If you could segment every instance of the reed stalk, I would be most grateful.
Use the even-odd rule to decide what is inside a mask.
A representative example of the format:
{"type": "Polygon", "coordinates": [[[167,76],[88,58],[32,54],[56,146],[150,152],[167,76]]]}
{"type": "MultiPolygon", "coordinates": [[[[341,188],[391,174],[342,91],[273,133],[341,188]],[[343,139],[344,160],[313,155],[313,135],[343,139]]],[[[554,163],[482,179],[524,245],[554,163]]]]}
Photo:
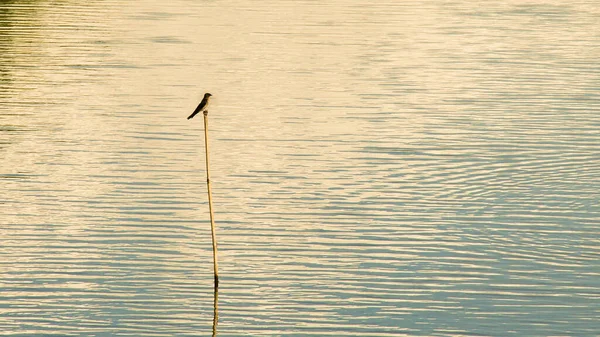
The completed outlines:
{"type": "Polygon", "coordinates": [[[210,217],[212,238],[213,258],[214,280],[215,289],[218,288],[219,281],[218,274],[217,244],[216,239],[216,232],[214,220],[214,214],[213,209],[211,187],[210,183],[209,162],[209,150],[208,127],[208,111],[203,111],[204,118],[205,140],[206,164],[206,171],[207,183],[208,197],[210,217]]]}

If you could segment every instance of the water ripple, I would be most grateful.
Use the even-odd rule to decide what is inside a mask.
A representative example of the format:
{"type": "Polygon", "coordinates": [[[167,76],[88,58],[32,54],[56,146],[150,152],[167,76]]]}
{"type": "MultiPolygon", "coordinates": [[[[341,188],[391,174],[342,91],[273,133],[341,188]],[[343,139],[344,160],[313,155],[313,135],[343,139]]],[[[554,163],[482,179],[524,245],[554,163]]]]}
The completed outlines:
{"type": "Polygon", "coordinates": [[[128,3],[116,0],[80,3],[6,2],[0,4],[0,154],[1,213],[0,326],[5,336],[192,336],[212,334],[213,315],[212,256],[205,184],[202,119],[184,120],[206,90],[215,95],[210,107],[211,168],[221,274],[218,335],[337,336],[344,333],[360,336],[589,336],[598,332],[598,294],[600,151],[597,78],[598,8],[592,4],[491,4],[476,6],[467,2],[433,3],[385,1],[367,6],[346,1],[245,4],[234,1],[198,4],[176,0],[167,7],[146,1],[128,3]]]}

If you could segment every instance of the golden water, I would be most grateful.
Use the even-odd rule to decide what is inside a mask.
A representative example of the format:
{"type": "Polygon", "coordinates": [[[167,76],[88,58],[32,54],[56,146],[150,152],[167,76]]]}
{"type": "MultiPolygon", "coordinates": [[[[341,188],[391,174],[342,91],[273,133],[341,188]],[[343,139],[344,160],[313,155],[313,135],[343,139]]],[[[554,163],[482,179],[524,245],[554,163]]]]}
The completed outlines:
{"type": "Polygon", "coordinates": [[[600,8],[594,2],[512,1],[502,3],[461,1],[281,1],[31,1],[0,2],[0,335],[11,336],[209,336],[213,329],[212,255],[205,178],[202,119],[185,120],[205,92],[211,92],[211,176],[220,253],[219,336],[591,336],[598,333],[600,270],[600,91],[599,82],[600,8]]]}

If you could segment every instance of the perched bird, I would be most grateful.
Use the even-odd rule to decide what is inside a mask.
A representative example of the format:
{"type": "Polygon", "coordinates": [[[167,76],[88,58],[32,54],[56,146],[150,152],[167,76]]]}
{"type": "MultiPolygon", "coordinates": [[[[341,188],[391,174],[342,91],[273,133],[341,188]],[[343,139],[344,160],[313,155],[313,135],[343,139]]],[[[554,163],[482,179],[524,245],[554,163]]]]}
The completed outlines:
{"type": "Polygon", "coordinates": [[[205,110],[208,105],[209,101],[209,99],[212,95],[209,93],[205,93],[203,99],[191,115],[187,118],[188,120],[192,118],[197,114],[202,111],[205,110]]]}

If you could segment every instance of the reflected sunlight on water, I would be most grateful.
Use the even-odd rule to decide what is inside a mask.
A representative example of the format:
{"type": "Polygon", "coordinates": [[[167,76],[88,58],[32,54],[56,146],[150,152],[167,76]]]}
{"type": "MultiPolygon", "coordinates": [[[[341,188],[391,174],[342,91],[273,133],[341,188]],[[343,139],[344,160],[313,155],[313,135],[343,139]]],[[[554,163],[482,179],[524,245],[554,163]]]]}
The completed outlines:
{"type": "Polygon", "coordinates": [[[423,3],[383,1],[376,5],[339,0],[325,4],[313,1],[248,3],[239,1],[208,2],[176,1],[166,6],[149,1],[124,2],[113,0],[85,2],[6,1],[0,4],[0,144],[1,164],[0,331],[7,336],[173,336],[210,335],[213,321],[212,259],[205,184],[201,119],[185,121],[205,92],[211,92],[211,174],[220,252],[219,335],[320,336],[344,333],[360,336],[543,336],[554,335],[587,336],[600,332],[599,308],[600,128],[597,52],[600,9],[595,4],[537,1],[476,5],[464,1],[423,3]]]}

